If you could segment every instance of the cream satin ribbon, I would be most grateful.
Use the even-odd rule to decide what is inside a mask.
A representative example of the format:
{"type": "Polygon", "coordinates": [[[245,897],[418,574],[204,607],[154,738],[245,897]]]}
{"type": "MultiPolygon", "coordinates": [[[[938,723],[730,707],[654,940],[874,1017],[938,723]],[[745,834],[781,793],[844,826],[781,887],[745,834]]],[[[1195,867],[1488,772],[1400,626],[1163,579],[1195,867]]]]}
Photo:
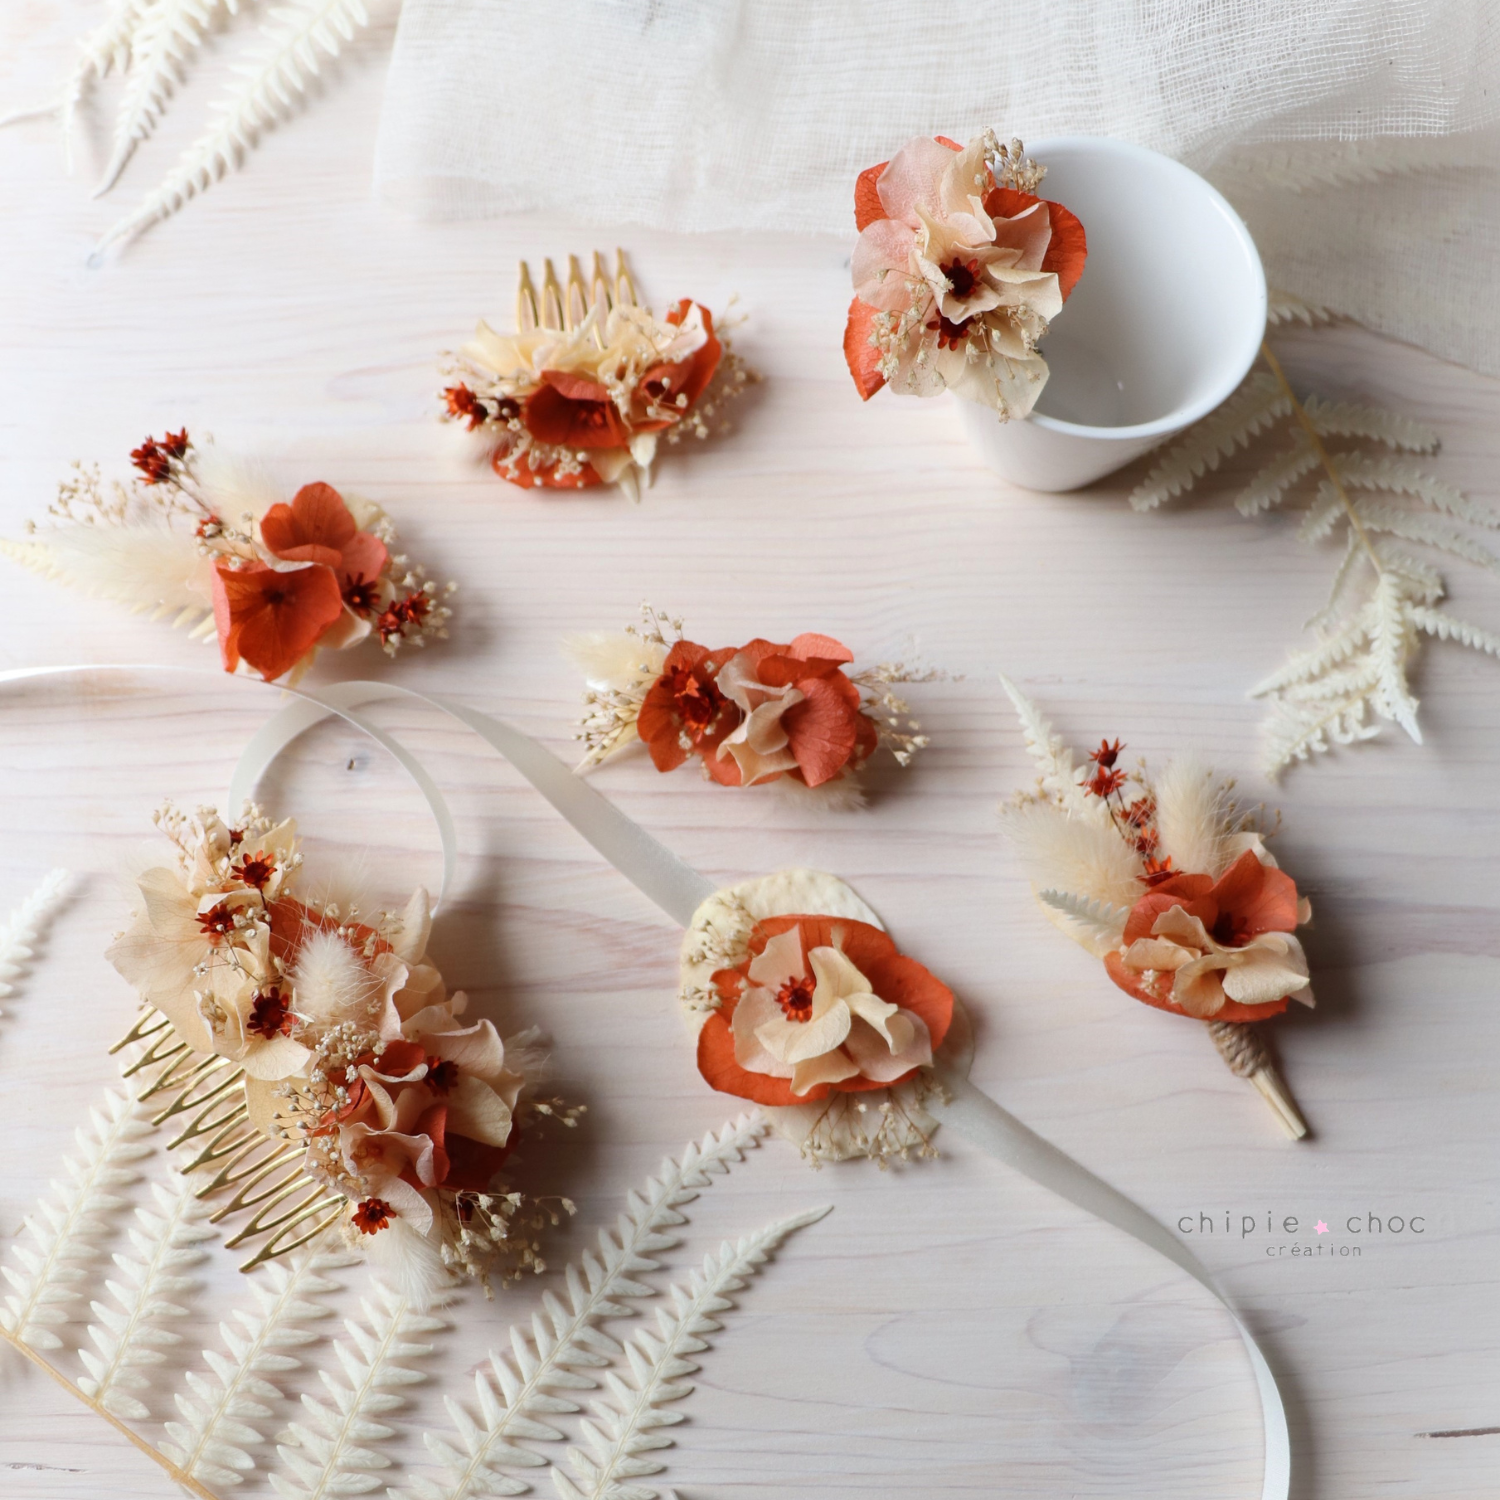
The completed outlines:
{"type": "MultiPolygon", "coordinates": [[[[226,811],[242,805],[273,760],[303,732],[332,713],[369,735],[393,755],[418,785],[434,814],[442,844],[445,892],[457,862],[456,832],[443,797],[418,761],[392,738],[353,712],[357,705],[394,698],[408,698],[429,705],[463,723],[511,763],[589,843],[671,917],[684,927],[716,887],[640,828],[536,741],[509,725],[451,701],[392,684],[353,681],[326,688],[320,695],[290,690],[295,698],[254,735],[234,768],[226,811]]],[[[1157,1252],[1201,1284],[1227,1310],[1246,1348],[1261,1403],[1265,1440],[1262,1500],[1287,1500],[1290,1484],[1290,1444],[1284,1408],[1275,1380],[1256,1340],[1196,1257],[1143,1209],[1013,1117],[967,1078],[967,1065],[948,1063],[934,1069],[949,1096],[946,1102],[930,1101],[942,1122],[999,1161],[1157,1252]]],[[[130,671],[182,670],[209,677],[202,669],[120,665],[23,669],[0,673],[0,684],[97,670],[130,671]]]]}

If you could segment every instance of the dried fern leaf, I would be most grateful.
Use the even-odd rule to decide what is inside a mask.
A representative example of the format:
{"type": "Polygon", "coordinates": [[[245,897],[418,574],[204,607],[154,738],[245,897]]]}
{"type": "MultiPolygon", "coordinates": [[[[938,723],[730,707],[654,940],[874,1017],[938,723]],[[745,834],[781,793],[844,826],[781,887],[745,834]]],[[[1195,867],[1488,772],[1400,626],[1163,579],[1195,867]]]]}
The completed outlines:
{"type": "Polygon", "coordinates": [[[90,1111],[90,1122],[76,1131],[78,1151],[63,1162],[63,1175],[28,1217],[11,1251],[12,1263],[0,1267],[10,1287],[0,1319],[9,1333],[39,1351],[63,1347],[54,1329],[70,1321],[72,1305],[81,1299],[88,1272],[104,1251],[99,1242],[113,1226],[114,1215],[128,1203],[118,1192],[139,1179],[136,1164],[152,1150],[145,1138],[154,1128],[128,1092],[111,1089],[90,1111]]]}
{"type": "Polygon", "coordinates": [[[88,1373],[77,1381],[78,1388],[106,1410],[123,1419],[144,1420],[151,1412],[139,1397],[152,1383],[147,1373],[166,1359],[163,1351],[181,1342],[180,1335],[163,1325],[163,1321],[187,1316],[184,1300],[199,1287],[198,1277],[188,1274],[207,1257],[202,1245],[217,1233],[207,1222],[209,1207],[196,1195],[197,1183],[176,1172],[170,1185],[152,1183],[152,1203],[138,1207],[129,1234],[131,1252],[116,1253],[112,1258],[119,1274],[104,1284],[113,1302],[95,1301],[90,1304],[96,1320],[87,1329],[95,1349],[80,1348],[79,1355],[88,1373]]]}
{"type": "Polygon", "coordinates": [[[632,1191],[613,1231],[601,1230],[598,1254],[586,1252],[565,1274],[566,1300],[548,1292],[529,1332],[513,1327],[509,1355],[491,1352],[488,1370],[476,1374],[478,1422],[451,1396],[444,1402],[456,1429],[451,1435],[425,1434],[426,1447],[449,1474],[443,1481],[414,1473],[405,1491],[392,1490],[392,1500],[457,1500],[521,1493],[528,1487],[503,1471],[541,1467],[546,1461],[517,1441],[562,1441],[564,1436],[548,1419],[579,1410],[567,1393],[594,1388],[595,1380],[582,1371],[600,1368],[620,1353],[620,1345],[596,1327],[601,1320],[634,1316],[638,1310],[625,1300],[653,1295],[656,1289],[638,1278],[660,1268],[654,1256],[678,1243],[671,1231],[686,1221],[679,1209],[754,1147],[769,1126],[759,1113],[739,1117],[685,1149],[678,1162],[668,1158],[639,1191],[632,1191]]]}
{"type": "Polygon", "coordinates": [[[1396,503],[1364,494],[1353,503],[1365,529],[1417,542],[1491,569],[1500,568],[1500,559],[1446,519],[1410,510],[1396,503]]]}
{"type": "Polygon", "coordinates": [[[327,1393],[325,1400],[305,1393],[302,1398],[308,1420],[290,1424],[277,1443],[283,1467],[269,1475],[270,1484],[284,1500],[326,1500],[329,1496],[368,1493],[382,1486],[380,1472],[390,1467],[391,1458],[370,1445],[388,1440],[397,1430],[382,1419],[406,1404],[405,1389],[429,1378],[426,1371],[412,1368],[412,1362],[433,1352],[427,1337],[447,1326],[439,1319],[413,1309],[403,1296],[376,1279],[370,1296],[362,1301],[363,1320],[346,1319],[347,1336],[333,1346],[342,1376],[327,1367],[319,1372],[327,1393]]]}
{"type": "Polygon", "coordinates": [[[32,945],[39,941],[49,917],[57,905],[67,880],[67,870],[55,869],[49,873],[20,905],[11,912],[0,927],[0,998],[16,993],[12,982],[21,976],[34,953],[32,945]]]}
{"type": "Polygon", "coordinates": [[[256,1465],[249,1450],[263,1443],[262,1432],[250,1423],[269,1421],[284,1400],[278,1381],[304,1363],[299,1353],[322,1336],[315,1324],[330,1316],[333,1309],[318,1300],[340,1289],[326,1273],[352,1263],[352,1257],[310,1249],[287,1263],[268,1262],[246,1277],[249,1299],[219,1325],[225,1352],[204,1350],[207,1372],[188,1371],[174,1398],[181,1421],[169,1421],[160,1449],[186,1473],[216,1490],[240,1484],[256,1465]]]}
{"type": "Polygon", "coordinates": [[[1020,719],[1025,747],[1038,768],[1042,791],[1070,810],[1092,816],[1093,812],[1079,783],[1081,772],[1074,764],[1072,752],[1060,736],[1055,734],[1050,723],[1008,677],[1002,675],[1000,680],[1020,719]]]}
{"type": "Polygon", "coordinates": [[[1387,492],[1412,496],[1437,511],[1488,529],[1500,529],[1500,510],[1484,502],[1470,499],[1454,487],[1438,479],[1410,461],[1384,456],[1373,457],[1357,453],[1339,455],[1337,461],[1345,483],[1366,490],[1387,492]]]}
{"type": "Polygon", "coordinates": [[[1436,431],[1417,420],[1376,408],[1350,403],[1329,402],[1315,396],[1308,396],[1302,404],[1320,436],[1369,438],[1406,451],[1431,454],[1437,450],[1439,441],[1436,431]]]}
{"type": "Polygon", "coordinates": [[[362,0],[302,0],[272,12],[273,24],[263,29],[265,47],[253,64],[236,68],[240,86],[215,108],[216,120],[187,151],[161,184],[132,213],[116,223],[95,246],[95,260],[112,244],[130,240],[238,167],[264,131],[270,130],[291,113],[320,68],[320,52],[332,59],[369,19],[362,0]]]}
{"type": "Polygon", "coordinates": [[[1278,506],[1297,481],[1314,471],[1319,466],[1319,460],[1303,433],[1299,431],[1291,448],[1280,454],[1260,470],[1236,499],[1235,504],[1241,514],[1250,517],[1278,506]]]}
{"type": "Polygon", "coordinates": [[[1458,620],[1453,617],[1421,604],[1414,604],[1408,610],[1410,621],[1416,628],[1441,640],[1453,641],[1484,653],[1500,657],[1500,636],[1458,620]]]}
{"type": "Polygon", "coordinates": [[[1331,310],[1321,304],[1312,303],[1280,289],[1268,289],[1267,321],[1272,327],[1298,322],[1310,327],[1333,321],[1335,316],[1331,310]]]}
{"type": "Polygon", "coordinates": [[[110,191],[140,142],[148,138],[175,88],[191,55],[200,47],[220,5],[232,13],[237,9],[236,0],[148,0],[138,17],[130,39],[130,66],[116,118],[111,156],[93,196],[97,198],[110,191]]]}
{"type": "Polygon", "coordinates": [[[1118,947],[1129,912],[1127,908],[1069,893],[1052,890],[1042,890],[1037,893],[1037,899],[1046,906],[1061,914],[1076,931],[1076,939],[1094,951],[1110,951],[1118,947]]]}
{"type": "Polygon", "coordinates": [[[1223,459],[1248,444],[1255,435],[1291,412],[1291,405],[1274,376],[1264,370],[1250,374],[1240,389],[1217,410],[1192,427],[1184,437],[1175,444],[1130,495],[1130,504],[1138,511],[1150,510],[1191,488],[1204,473],[1217,469],[1223,459]]]}
{"type": "Polygon", "coordinates": [[[716,1315],[733,1307],[731,1298],[765,1262],[774,1248],[797,1229],[823,1218],[831,1209],[825,1206],[782,1220],[753,1235],[725,1243],[717,1253],[706,1257],[702,1269],[670,1290],[671,1309],[659,1309],[656,1333],[639,1332],[626,1347],[627,1371],[605,1375],[605,1393],[590,1404],[589,1415],[581,1425],[588,1450],[568,1448],[568,1472],[555,1467],[551,1473],[560,1500],[657,1500],[660,1490],[632,1482],[663,1471],[666,1466],[653,1455],[672,1443],[660,1430],[683,1421],[683,1413],[662,1409],[692,1393],[690,1377],[700,1368],[692,1357],[708,1348],[708,1336],[723,1328],[716,1315]]]}

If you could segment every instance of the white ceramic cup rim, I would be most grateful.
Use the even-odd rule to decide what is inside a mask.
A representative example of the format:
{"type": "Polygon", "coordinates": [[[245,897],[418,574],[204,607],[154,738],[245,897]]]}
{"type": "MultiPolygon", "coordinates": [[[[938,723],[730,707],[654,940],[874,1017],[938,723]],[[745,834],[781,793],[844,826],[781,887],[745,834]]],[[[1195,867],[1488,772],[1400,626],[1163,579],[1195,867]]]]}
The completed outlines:
{"type": "MultiPolygon", "coordinates": [[[[1038,427],[1078,437],[1123,441],[1169,435],[1177,432],[1219,407],[1238,386],[1258,355],[1263,338],[1264,318],[1256,331],[1247,335],[1237,357],[1227,368],[1231,373],[1197,399],[1151,421],[1127,426],[1099,426],[1072,422],[1033,411],[1026,420],[1038,427]]],[[[1253,268],[1263,309],[1267,299],[1264,270],[1256,245],[1239,215],[1219,191],[1195,172],[1174,159],[1144,147],[1106,137],[1058,136],[1032,142],[1028,154],[1045,163],[1047,154],[1059,148],[1083,148],[1098,154],[1111,154],[1130,160],[1162,163],[1191,181],[1192,189],[1223,215],[1253,268]]],[[[1047,195],[1044,179],[1040,195],[1047,195]]]]}

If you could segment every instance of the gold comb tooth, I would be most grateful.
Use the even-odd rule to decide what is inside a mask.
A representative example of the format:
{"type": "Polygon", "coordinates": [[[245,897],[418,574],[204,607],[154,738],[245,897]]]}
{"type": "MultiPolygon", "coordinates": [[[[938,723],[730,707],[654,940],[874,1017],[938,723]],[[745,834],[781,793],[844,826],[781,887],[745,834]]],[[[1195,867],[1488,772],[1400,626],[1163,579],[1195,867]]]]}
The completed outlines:
{"type": "Polygon", "coordinates": [[[596,305],[602,304],[605,314],[613,309],[614,300],[607,266],[600,253],[594,250],[591,277],[591,300],[596,305]]]}
{"type": "Polygon", "coordinates": [[[589,314],[590,302],[578,258],[570,253],[567,286],[566,327],[570,331],[579,326],[589,314]]]}
{"type": "Polygon", "coordinates": [[[639,306],[637,290],[627,263],[623,248],[616,247],[616,305],[639,306]]]}
{"type": "Polygon", "coordinates": [[[537,296],[527,262],[520,261],[516,305],[516,321],[518,333],[532,332],[540,325],[541,317],[537,296]]]}
{"type": "Polygon", "coordinates": [[[544,276],[542,292],[542,317],[541,326],[546,329],[562,331],[564,327],[564,306],[562,290],[556,276],[555,269],[549,257],[544,262],[544,276]]]}
{"type": "MultiPolygon", "coordinates": [[[[291,1233],[300,1220],[284,1226],[250,1259],[241,1265],[240,1270],[247,1273],[276,1258],[288,1254],[316,1240],[337,1223],[341,1216],[342,1209],[341,1205],[326,1217],[295,1239],[282,1243],[283,1237],[291,1233]]],[[[316,1211],[316,1205],[301,1217],[306,1218],[316,1211]]]]}

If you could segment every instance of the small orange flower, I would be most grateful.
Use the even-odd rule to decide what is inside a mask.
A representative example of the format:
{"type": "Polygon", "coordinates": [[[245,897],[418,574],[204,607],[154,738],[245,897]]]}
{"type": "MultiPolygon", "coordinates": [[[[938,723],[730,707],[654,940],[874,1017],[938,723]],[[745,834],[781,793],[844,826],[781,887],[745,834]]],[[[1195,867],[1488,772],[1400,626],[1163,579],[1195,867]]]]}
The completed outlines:
{"type": "Polygon", "coordinates": [[[246,1030],[268,1041],[279,1035],[284,1036],[290,1035],[295,1023],[295,1018],[290,1011],[286,997],[277,986],[273,985],[263,992],[258,991],[253,995],[251,1016],[246,1023],[246,1030]]]}
{"type": "Polygon", "coordinates": [[[284,571],[260,563],[237,569],[221,559],[214,567],[214,610],[225,671],[235,672],[242,659],[269,682],[285,674],[312,649],[324,632],[342,616],[344,608],[338,579],[330,567],[315,564],[284,571]]]}
{"type": "Polygon", "coordinates": [[[359,1203],[352,1214],[352,1222],[362,1234],[372,1235],[388,1227],[396,1215],[390,1204],[381,1199],[372,1197],[359,1203]]]}
{"type": "Polygon", "coordinates": [[[691,752],[710,756],[740,721],[739,710],[723,696],[714,679],[719,668],[735,654],[733,647],[714,651],[690,641],[677,641],[668,654],[662,672],[645,697],[637,719],[637,730],[659,771],[669,771],[681,765],[691,752]]]}
{"type": "Polygon", "coordinates": [[[254,855],[245,855],[231,870],[244,884],[263,891],[276,872],[276,863],[261,850],[254,855]]]}

